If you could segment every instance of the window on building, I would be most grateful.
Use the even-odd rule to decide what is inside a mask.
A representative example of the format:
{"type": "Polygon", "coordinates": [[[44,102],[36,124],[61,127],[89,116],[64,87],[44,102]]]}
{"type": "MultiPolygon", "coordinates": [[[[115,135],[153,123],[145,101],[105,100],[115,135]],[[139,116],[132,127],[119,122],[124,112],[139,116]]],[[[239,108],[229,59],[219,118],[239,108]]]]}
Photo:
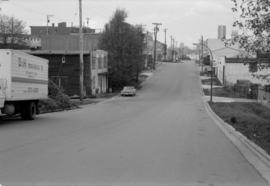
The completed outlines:
{"type": "Polygon", "coordinates": [[[96,69],[96,57],[93,57],[92,60],[92,69],[96,69]]]}
{"type": "Polygon", "coordinates": [[[100,55],[98,58],[98,68],[101,69],[102,69],[102,57],[100,55]]]}
{"type": "Polygon", "coordinates": [[[108,66],[108,58],[105,54],[104,59],[104,68],[107,68],[108,66]]]}
{"type": "Polygon", "coordinates": [[[95,89],[95,84],[96,86],[95,80],[96,82],[96,76],[93,76],[92,79],[92,89],[95,89]]]}
{"type": "Polygon", "coordinates": [[[19,67],[21,65],[22,61],[21,57],[18,57],[18,59],[19,67]]]}

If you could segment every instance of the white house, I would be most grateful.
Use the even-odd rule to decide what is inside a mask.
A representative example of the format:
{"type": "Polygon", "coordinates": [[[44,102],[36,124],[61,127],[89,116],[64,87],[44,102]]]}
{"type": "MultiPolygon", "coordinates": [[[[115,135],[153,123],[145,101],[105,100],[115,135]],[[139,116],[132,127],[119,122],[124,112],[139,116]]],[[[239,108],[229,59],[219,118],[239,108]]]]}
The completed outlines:
{"type": "Polygon", "coordinates": [[[270,84],[270,68],[267,68],[269,65],[268,61],[263,62],[261,61],[259,69],[257,65],[259,60],[255,58],[233,58],[219,57],[217,58],[216,59],[216,74],[221,83],[227,86],[235,84],[238,80],[249,80],[251,83],[263,85],[270,84]],[[257,68],[258,71],[252,71],[252,68],[257,68]]]}
{"type": "Polygon", "coordinates": [[[244,50],[240,48],[239,44],[230,45],[226,45],[225,42],[219,39],[207,39],[206,43],[209,49],[212,51],[214,64],[215,74],[223,85],[228,85],[235,84],[237,80],[249,80],[255,83],[259,83],[253,78],[254,74],[249,71],[249,63],[253,63],[251,65],[257,62],[256,60],[256,56],[252,55],[244,50]]]}
{"type": "Polygon", "coordinates": [[[207,39],[206,44],[211,51],[212,51],[213,57],[215,59],[219,57],[235,58],[238,57],[240,58],[253,57],[251,58],[256,57],[250,54],[243,49],[240,48],[239,44],[230,45],[226,45],[225,42],[219,39],[207,39]]]}

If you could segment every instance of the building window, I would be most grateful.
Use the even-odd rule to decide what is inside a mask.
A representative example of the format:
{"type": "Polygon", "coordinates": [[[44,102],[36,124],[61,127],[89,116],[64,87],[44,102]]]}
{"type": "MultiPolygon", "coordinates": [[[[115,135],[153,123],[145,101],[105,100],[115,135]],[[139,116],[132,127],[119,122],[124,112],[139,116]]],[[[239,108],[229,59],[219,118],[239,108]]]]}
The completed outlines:
{"type": "Polygon", "coordinates": [[[96,76],[93,76],[92,79],[92,89],[95,89],[95,84],[96,86],[95,80],[96,82],[96,76]]]}
{"type": "Polygon", "coordinates": [[[98,68],[101,69],[102,69],[102,57],[100,55],[98,58],[98,68]]]}
{"type": "Polygon", "coordinates": [[[94,57],[92,59],[92,69],[96,69],[96,59],[98,58],[94,57]]]}
{"type": "Polygon", "coordinates": [[[104,59],[104,68],[107,68],[108,66],[108,58],[105,54],[104,59]]]}

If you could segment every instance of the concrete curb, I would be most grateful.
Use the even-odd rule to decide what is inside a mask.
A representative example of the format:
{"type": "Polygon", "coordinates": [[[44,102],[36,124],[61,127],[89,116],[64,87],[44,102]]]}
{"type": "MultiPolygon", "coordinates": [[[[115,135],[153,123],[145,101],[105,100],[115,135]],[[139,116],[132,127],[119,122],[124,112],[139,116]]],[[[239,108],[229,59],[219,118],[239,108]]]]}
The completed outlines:
{"type": "Polygon", "coordinates": [[[270,184],[270,156],[260,147],[248,139],[242,134],[234,129],[232,126],[225,122],[213,111],[208,103],[209,102],[204,102],[205,108],[207,112],[211,118],[221,130],[230,140],[247,160],[250,164],[254,166],[263,178],[270,184]]]}
{"type": "MultiPolygon", "coordinates": [[[[213,111],[208,103],[202,98],[205,108],[208,114],[215,123],[221,130],[225,135],[235,146],[244,157],[258,172],[270,185],[270,156],[260,147],[253,142],[248,139],[242,134],[234,129],[232,126],[225,122],[213,111]]],[[[202,97],[203,95],[204,97],[203,87],[202,89],[201,83],[200,76],[199,79],[199,83],[202,97]]]]}

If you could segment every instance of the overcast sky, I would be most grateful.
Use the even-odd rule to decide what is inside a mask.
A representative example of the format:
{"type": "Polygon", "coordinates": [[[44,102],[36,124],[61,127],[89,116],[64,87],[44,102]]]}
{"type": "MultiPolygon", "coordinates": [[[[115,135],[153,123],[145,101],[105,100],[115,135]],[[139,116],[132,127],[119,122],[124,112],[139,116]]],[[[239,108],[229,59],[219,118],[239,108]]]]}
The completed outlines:
{"type": "MultiPolygon", "coordinates": [[[[83,0],[83,20],[90,18],[89,26],[96,29],[103,28],[113,14],[116,8],[126,9],[128,16],[127,23],[146,25],[147,30],[153,31],[153,22],[159,22],[163,24],[157,38],[163,42],[164,40],[164,34],[163,29],[167,27],[168,31],[167,37],[173,36],[179,44],[182,42],[191,47],[193,42],[197,42],[202,34],[206,38],[216,38],[218,25],[227,25],[227,37],[229,37],[232,29],[232,25],[234,18],[233,14],[231,10],[233,4],[232,4],[231,0],[83,0]]],[[[73,21],[73,25],[78,25],[78,0],[10,0],[6,2],[1,2],[0,6],[2,9],[1,13],[11,15],[23,20],[27,23],[27,26],[38,25],[46,25],[46,15],[55,15],[51,18],[51,22],[57,23],[65,20],[70,26],[73,21]]]]}

